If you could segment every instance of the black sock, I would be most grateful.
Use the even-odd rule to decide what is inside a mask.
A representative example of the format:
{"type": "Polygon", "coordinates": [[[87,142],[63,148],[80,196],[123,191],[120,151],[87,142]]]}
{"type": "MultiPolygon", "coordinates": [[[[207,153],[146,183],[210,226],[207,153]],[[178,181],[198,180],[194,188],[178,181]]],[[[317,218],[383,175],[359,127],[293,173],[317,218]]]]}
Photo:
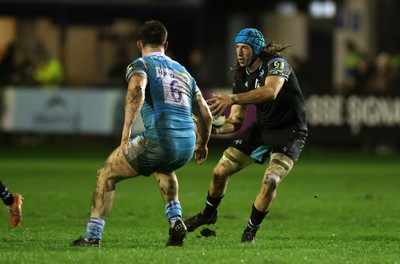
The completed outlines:
{"type": "Polygon", "coordinates": [[[252,232],[256,233],[257,231],[260,227],[263,220],[267,214],[269,212],[262,212],[255,208],[254,204],[253,204],[250,218],[248,222],[247,228],[249,228],[252,232]]]}
{"type": "Polygon", "coordinates": [[[206,206],[203,212],[206,217],[211,217],[215,216],[217,209],[217,208],[221,202],[223,196],[218,198],[215,198],[211,197],[209,193],[208,193],[206,201],[206,206]]]}
{"type": "Polygon", "coordinates": [[[14,199],[13,195],[9,192],[6,186],[0,181],[0,197],[3,201],[5,205],[12,205],[14,203],[14,199]]]}

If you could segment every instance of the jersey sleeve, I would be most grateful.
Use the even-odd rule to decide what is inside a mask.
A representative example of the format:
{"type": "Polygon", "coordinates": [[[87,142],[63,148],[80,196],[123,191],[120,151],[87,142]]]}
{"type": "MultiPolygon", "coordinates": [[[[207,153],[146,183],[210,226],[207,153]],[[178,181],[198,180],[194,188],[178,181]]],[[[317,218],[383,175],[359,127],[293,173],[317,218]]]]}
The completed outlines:
{"type": "Polygon", "coordinates": [[[138,74],[142,75],[147,78],[147,75],[146,70],[147,72],[147,67],[145,61],[141,58],[139,58],[135,60],[127,66],[125,76],[128,83],[129,81],[133,74],[138,74]]]}
{"type": "Polygon", "coordinates": [[[194,101],[197,101],[201,96],[202,98],[202,94],[200,88],[198,87],[196,82],[194,78],[192,76],[191,78],[191,82],[190,82],[192,89],[193,97],[192,97],[194,101]]]}
{"type": "Polygon", "coordinates": [[[267,65],[267,76],[280,76],[284,78],[287,81],[292,70],[292,67],[288,64],[286,60],[280,57],[278,57],[270,60],[267,65]]]}

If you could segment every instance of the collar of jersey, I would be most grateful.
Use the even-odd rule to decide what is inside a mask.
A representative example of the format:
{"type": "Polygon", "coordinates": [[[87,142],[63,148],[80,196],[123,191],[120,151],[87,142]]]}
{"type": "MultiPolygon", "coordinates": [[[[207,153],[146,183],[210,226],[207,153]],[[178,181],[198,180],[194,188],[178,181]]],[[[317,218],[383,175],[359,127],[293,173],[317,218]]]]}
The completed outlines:
{"type": "Polygon", "coordinates": [[[149,54],[145,57],[155,55],[159,55],[157,56],[161,55],[165,56],[165,53],[161,52],[153,52],[149,54]]]}
{"type": "MultiPolygon", "coordinates": [[[[251,75],[252,74],[247,66],[245,69],[247,75],[251,75]]],[[[262,65],[262,63],[260,63],[260,65],[258,69],[259,71],[261,69],[262,65]]]]}

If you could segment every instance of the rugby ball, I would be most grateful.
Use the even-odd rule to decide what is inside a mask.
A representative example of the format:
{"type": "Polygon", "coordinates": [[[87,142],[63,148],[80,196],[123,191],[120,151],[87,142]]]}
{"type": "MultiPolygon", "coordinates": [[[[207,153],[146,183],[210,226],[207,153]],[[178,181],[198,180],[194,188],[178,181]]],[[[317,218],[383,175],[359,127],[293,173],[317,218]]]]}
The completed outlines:
{"type": "Polygon", "coordinates": [[[212,126],[216,127],[219,128],[217,127],[222,127],[224,124],[226,120],[226,119],[225,115],[222,115],[218,117],[213,116],[212,122],[212,126]]]}

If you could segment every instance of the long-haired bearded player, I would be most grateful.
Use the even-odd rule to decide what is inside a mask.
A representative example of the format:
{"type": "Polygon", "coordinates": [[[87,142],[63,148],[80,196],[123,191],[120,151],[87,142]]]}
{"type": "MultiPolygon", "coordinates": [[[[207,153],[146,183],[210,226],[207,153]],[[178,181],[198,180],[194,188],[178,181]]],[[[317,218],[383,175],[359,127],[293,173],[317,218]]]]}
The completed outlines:
{"type": "Polygon", "coordinates": [[[213,175],[208,192],[205,209],[201,212],[185,221],[188,231],[194,231],[197,227],[207,224],[213,224],[218,220],[217,208],[225,194],[229,180],[234,174],[254,162],[262,164],[269,158],[269,162],[261,182],[261,188],[255,199],[247,225],[242,235],[241,242],[255,243],[256,234],[275,199],[277,187],[290,171],[297,160],[304,146],[308,133],[303,98],[297,78],[291,67],[282,56],[282,52],[287,48],[274,43],[265,44],[264,38],[261,32],[254,28],[245,28],[238,33],[235,39],[237,60],[236,64],[232,69],[234,76],[233,95],[217,94],[207,101],[214,116],[221,116],[227,108],[231,107],[231,113],[222,127],[213,129],[213,134],[224,134],[236,132],[240,129],[244,119],[247,105],[254,104],[256,108],[257,117],[255,122],[242,134],[240,138],[235,138],[227,149],[213,171],[213,175]]]}

